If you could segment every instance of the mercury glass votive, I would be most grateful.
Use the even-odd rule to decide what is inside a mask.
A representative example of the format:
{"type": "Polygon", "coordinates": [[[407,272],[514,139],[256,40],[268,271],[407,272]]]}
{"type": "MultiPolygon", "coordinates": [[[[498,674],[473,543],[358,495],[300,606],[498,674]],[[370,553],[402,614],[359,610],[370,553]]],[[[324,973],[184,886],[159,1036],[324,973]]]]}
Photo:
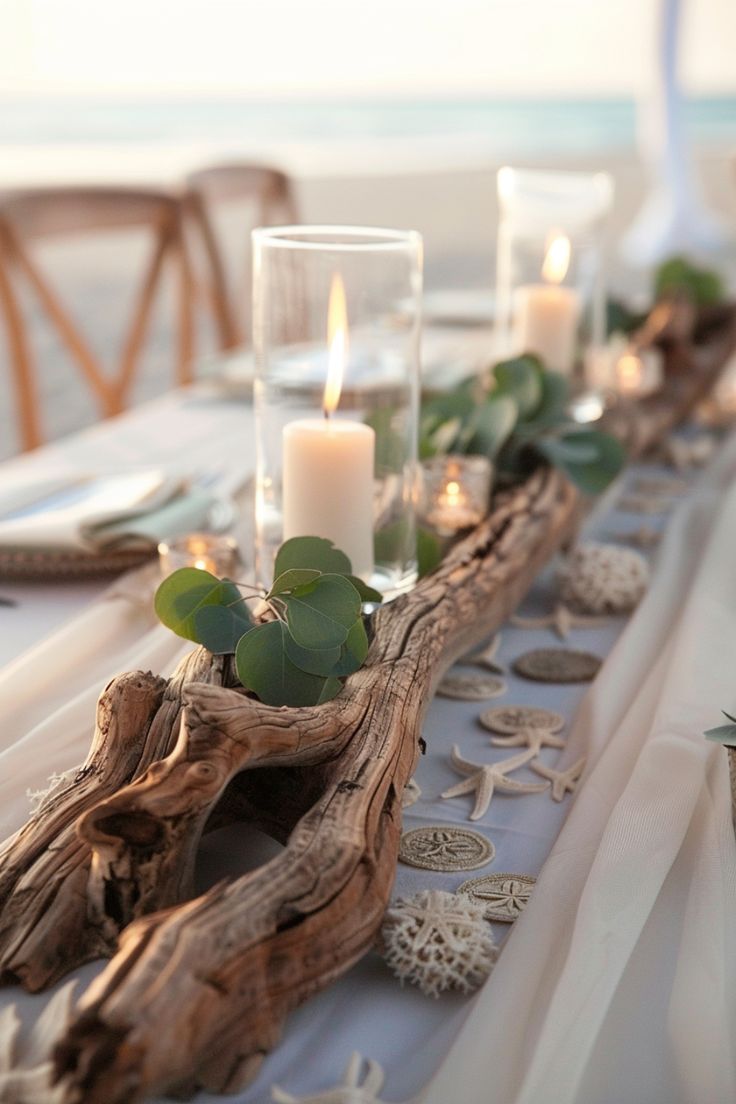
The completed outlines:
{"type": "Polygon", "coordinates": [[[448,455],[423,462],[420,519],[421,524],[439,536],[444,537],[454,536],[480,523],[489,511],[493,472],[493,464],[484,456],[448,455]]]}
{"type": "Polygon", "coordinates": [[[354,572],[389,598],[411,587],[417,576],[415,518],[419,384],[419,336],[422,259],[421,237],[414,232],[345,227],[292,226],[256,230],[253,234],[256,467],[256,574],[262,585],[270,583],[276,551],[283,540],[304,535],[327,538],[349,555],[354,572]]]}
{"type": "Polygon", "coordinates": [[[237,542],[231,537],[205,533],[192,533],[172,540],[159,543],[158,552],[162,575],[166,576],[175,570],[185,567],[193,567],[207,571],[219,578],[234,576],[240,563],[240,558],[237,542]]]}
{"type": "Polygon", "coordinates": [[[500,355],[537,354],[548,369],[570,376],[577,375],[587,346],[601,343],[605,329],[605,298],[602,256],[602,227],[612,201],[613,183],[606,173],[556,172],[505,167],[498,171],[499,229],[497,243],[497,345],[500,355]]]}

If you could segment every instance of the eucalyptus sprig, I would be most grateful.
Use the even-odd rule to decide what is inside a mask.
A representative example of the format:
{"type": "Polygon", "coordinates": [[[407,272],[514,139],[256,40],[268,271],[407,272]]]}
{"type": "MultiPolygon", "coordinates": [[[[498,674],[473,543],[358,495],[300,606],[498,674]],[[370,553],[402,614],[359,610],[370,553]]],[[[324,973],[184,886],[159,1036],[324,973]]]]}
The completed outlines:
{"type": "Polygon", "coordinates": [[[619,441],[608,433],[578,425],[568,417],[569,387],[567,379],[559,373],[546,370],[538,357],[527,354],[495,364],[486,375],[463,381],[454,390],[435,397],[422,406],[420,449],[422,458],[450,452],[485,455],[495,462],[499,472],[511,477],[521,478],[542,461],[560,468],[583,493],[596,494],[603,491],[624,466],[625,452],[619,441]]]}
{"type": "Polygon", "coordinates": [[[360,668],[368,652],[368,639],[362,613],[362,603],[380,604],[382,595],[352,574],[351,560],[329,541],[316,537],[299,537],[285,542],[276,554],[274,582],[269,590],[222,579],[198,568],[182,568],[169,575],[158,588],[153,605],[161,622],[178,635],[202,645],[215,654],[234,654],[237,673],[242,684],[266,704],[280,706],[317,705],[332,699],[342,689],[341,679],[360,668]],[[246,603],[257,599],[266,605],[273,619],[256,625],[246,603]]]}
{"type": "Polygon", "coordinates": [[[736,718],[725,711],[721,711],[730,723],[714,727],[705,731],[704,735],[709,739],[727,746],[736,746],[736,718]]]}

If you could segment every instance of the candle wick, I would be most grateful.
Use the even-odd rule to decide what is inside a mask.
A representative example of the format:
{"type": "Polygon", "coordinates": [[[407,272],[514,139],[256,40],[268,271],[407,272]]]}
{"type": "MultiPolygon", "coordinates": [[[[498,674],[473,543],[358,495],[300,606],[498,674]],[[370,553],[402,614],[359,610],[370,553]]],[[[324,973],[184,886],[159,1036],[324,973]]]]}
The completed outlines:
{"type": "Polygon", "coordinates": [[[327,408],[323,408],[323,414],[325,421],[325,422],[329,423],[331,415],[331,413],[327,408]]]}

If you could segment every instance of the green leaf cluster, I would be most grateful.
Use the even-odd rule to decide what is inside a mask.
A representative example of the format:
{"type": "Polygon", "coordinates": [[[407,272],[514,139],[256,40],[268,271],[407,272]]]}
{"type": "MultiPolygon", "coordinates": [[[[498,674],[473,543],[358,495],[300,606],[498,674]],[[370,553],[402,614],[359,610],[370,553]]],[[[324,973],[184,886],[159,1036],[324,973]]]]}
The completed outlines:
{"type": "Polygon", "coordinates": [[[283,543],[276,557],[274,582],[268,591],[251,591],[251,597],[261,597],[273,614],[275,620],[254,625],[238,585],[195,568],[181,568],[163,581],[154,599],[158,618],[178,635],[202,644],[215,654],[234,653],[237,673],[242,684],[266,704],[280,706],[316,705],[332,699],[343,687],[340,680],[360,668],[368,652],[368,639],[362,615],[362,603],[381,603],[382,595],[352,574],[350,559],[329,541],[316,537],[299,537],[283,543]]]}
{"type": "Polygon", "coordinates": [[[656,271],[654,284],[656,297],[661,298],[669,294],[678,293],[687,295],[697,307],[714,305],[722,301],[725,295],[725,286],[721,275],[716,271],[698,267],[682,256],[674,256],[662,263],[656,271]]]}
{"type": "Polygon", "coordinates": [[[421,454],[423,458],[445,453],[482,454],[494,461],[499,472],[514,478],[521,478],[541,462],[547,462],[561,469],[580,490],[587,494],[596,494],[604,490],[620,471],[625,461],[625,452],[619,441],[607,433],[578,425],[567,414],[569,391],[567,378],[558,373],[546,370],[538,357],[526,354],[496,364],[486,376],[464,381],[452,391],[432,399],[423,406],[421,420],[421,454]]]}

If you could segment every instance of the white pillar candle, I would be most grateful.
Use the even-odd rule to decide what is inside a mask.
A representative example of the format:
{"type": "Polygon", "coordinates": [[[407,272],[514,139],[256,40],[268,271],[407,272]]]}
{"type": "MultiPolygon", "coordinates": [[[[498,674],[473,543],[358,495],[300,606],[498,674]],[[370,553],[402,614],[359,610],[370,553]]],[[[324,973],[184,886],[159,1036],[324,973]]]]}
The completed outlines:
{"type": "Polygon", "coordinates": [[[580,297],[575,289],[562,286],[538,284],[521,286],[515,292],[515,317],[518,349],[522,352],[530,352],[539,356],[548,369],[569,375],[574,365],[577,333],[580,311],[580,297]]]}
{"type": "Polygon", "coordinates": [[[519,286],[514,295],[514,325],[518,351],[534,353],[541,358],[547,368],[568,375],[572,372],[575,360],[577,332],[581,311],[581,298],[574,288],[562,286],[570,261],[570,241],[564,234],[550,236],[541,273],[545,283],[519,286]]]}
{"type": "Polygon", "coordinates": [[[354,573],[368,580],[373,571],[373,491],[375,432],[371,427],[357,421],[337,419],[332,416],[338,405],[348,356],[348,328],[345,290],[338,274],[333,277],[329,300],[327,333],[329,361],[323,400],[324,417],[294,421],[285,427],[283,433],[283,535],[285,540],[300,536],[316,536],[329,539],[350,558],[354,573]]]}
{"type": "Polygon", "coordinates": [[[373,484],[375,433],[371,427],[353,421],[323,418],[299,420],[286,425],[283,435],[283,487],[284,539],[310,535],[329,539],[349,556],[355,574],[368,578],[373,570],[373,484]]]}

